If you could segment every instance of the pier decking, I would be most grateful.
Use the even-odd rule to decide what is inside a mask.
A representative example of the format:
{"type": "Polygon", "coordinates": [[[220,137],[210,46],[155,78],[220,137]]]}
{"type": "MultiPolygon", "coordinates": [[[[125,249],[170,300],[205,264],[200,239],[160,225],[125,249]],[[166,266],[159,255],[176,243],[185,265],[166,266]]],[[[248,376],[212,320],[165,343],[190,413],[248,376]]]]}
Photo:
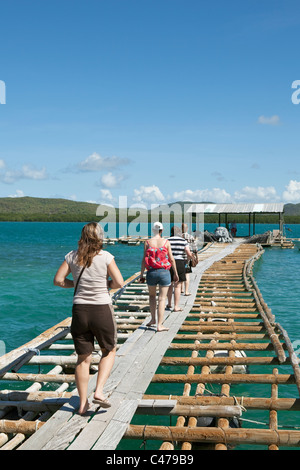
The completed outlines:
{"type": "MultiPolygon", "coordinates": [[[[191,275],[191,297],[182,297],[182,312],[166,312],[165,324],[170,329],[166,332],[156,333],[155,329],[146,328],[149,306],[146,286],[138,282],[138,273],[129,280],[125,288],[115,294],[115,312],[118,325],[118,350],[114,368],[105,388],[113,407],[105,410],[92,403],[86,416],[77,415],[78,397],[74,385],[74,370],[76,359],[69,336],[70,318],[66,320],[26,345],[0,358],[0,379],[12,384],[21,380],[33,384],[23,391],[9,390],[0,392],[0,449],[41,450],[114,450],[131,444],[138,450],[143,442],[162,450],[182,449],[189,450],[201,445],[219,450],[238,445],[258,445],[271,450],[287,446],[297,448],[300,444],[300,431],[279,426],[277,413],[283,410],[292,413],[299,412],[300,374],[298,361],[287,334],[279,325],[263,299],[251,271],[253,263],[262,255],[261,246],[246,244],[236,240],[233,244],[209,244],[199,255],[200,263],[191,275]],[[232,422],[236,420],[240,424],[250,410],[263,410],[269,414],[269,426],[232,427],[232,422]],[[166,419],[177,416],[175,425],[153,424],[153,415],[166,419]],[[255,387],[260,390],[261,384],[271,387],[268,396],[258,396],[255,387]],[[283,385],[291,387],[289,395],[282,398],[279,390],[283,385]],[[200,419],[214,417],[213,425],[205,427],[200,419]],[[164,384],[165,394],[155,394],[156,384],[164,384]],[[236,393],[236,386],[241,384],[248,389],[241,396],[236,393]],[[35,372],[22,370],[28,368],[51,369],[35,372]],[[207,392],[211,384],[218,389],[217,393],[207,392]],[[59,349],[64,356],[57,355],[59,349]]],[[[96,381],[96,374],[90,377],[89,392],[92,397],[96,381]]],[[[94,373],[100,358],[96,350],[93,361],[94,373]]]]}

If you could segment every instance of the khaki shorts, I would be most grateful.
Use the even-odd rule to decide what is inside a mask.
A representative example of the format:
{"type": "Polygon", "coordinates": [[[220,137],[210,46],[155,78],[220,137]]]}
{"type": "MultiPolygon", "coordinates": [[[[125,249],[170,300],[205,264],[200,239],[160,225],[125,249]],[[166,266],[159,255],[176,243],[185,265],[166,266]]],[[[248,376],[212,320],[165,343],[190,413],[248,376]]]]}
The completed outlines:
{"type": "Polygon", "coordinates": [[[100,305],[88,304],[73,304],[72,315],[71,333],[73,338],[76,353],[79,355],[87,355],[92,353],[94,349],[94,338],[96,338],[101,349],[106,349],[108,352],[115,348],[117,341],[117,329],[115,319],[114,320],[113,308],[111,304],[100,305]]]}

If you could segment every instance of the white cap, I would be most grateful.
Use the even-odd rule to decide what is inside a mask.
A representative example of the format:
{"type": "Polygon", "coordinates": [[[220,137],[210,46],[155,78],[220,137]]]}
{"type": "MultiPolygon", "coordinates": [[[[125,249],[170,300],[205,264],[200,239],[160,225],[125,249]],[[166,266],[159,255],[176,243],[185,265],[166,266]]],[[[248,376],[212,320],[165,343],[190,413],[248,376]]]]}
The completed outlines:
{"type": "Polygon", "coordinates": [[[163,226],[162,223],[161,223],[157,221],[157,222],[154,223],[152,229],[153,232],[155,233],[159,233],[160,230],[163,230],[163,226]]]}

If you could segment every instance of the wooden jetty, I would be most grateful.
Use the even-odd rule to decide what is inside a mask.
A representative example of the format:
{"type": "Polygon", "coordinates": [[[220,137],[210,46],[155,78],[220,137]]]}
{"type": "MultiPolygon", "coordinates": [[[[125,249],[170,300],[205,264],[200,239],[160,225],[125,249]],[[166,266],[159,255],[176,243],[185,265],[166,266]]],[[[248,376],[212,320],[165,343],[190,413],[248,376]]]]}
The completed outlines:
{"type": "MultiPolygon", "coordinates": [[[[253,265],[263,252],[261,246],[247,244],[237,240],[232,244],[210,243],[199,254],[200,262],[191,275],[191,297],[182,296],[182,312],[166,311],[165,325],[169,327],[169,331],[157,333],[154,328],[146,328],[149,314],[147,287],[139,282],[139,273],[131,277],[122,289],[113,293],[118,331],[118,349],[114,367],[105,389],[112,404],[111,408],[105,410],[92,403],[86,416],[79,416],[76,412],[79,402],[74,382],[74,370],[76,359],[69,331],[71,318],[68,318],[25,345],[0,358],[0,383],[8,386],[0,392],[0,450],[117,450],[129,447],[140,450],[141,444],[162,450],[188,450],[202,448],[222,450],[237,446],[257,445],[264,449],[274,450],[300,446],[300,430],[281,425],[278,415],[283,412],[296,413],[300,411],[300,373],[298,361],[286,331],[280,326],[264,300],[252,274],[253,265]],[[247,418],[254,409],[268,415],[267,423],[253,422],[248,425],[247,418]],[[269,388],[269,393],[260,397],[261,386],[269,388]],[[205,418],[214,422],[209,427],[202,425],[205,418]],[[288,385],[289,393],[281,393],[288,385]],[[212,393],[210,386],[219,389],[212,393]],[[241,385],[244,392],[238,394],[241,385]]],[[[97,348],[92,361],[89,392],[91,397],[96,384],[96,370],[100,357],[97,348]]]]}

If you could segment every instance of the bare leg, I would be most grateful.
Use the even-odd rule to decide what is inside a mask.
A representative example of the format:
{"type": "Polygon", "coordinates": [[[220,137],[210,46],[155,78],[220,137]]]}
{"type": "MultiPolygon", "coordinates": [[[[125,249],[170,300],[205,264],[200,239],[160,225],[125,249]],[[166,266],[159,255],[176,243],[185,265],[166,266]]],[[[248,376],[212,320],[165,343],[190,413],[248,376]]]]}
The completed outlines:
{"type": "Polygon", "coordinates": [[[79,355],[78,358],[75,373],[76,384],[80,399],[80,406],[78,412],[79,414],[83,414],[87,411],[88,407],[87,390],[88,390],[89,374],[91,359],[92,355],[90,354],[88,355],[79,355]]]}
{"type": "Polygon", "coordinates": [[[101,349],[102,353],[102,357],[100,362],[98,366],[98,374],[96,387],[94,395],[94,398],[102,400],[105,399],[103,393],[103,389],[106,382],[111,372],[115,360],[116,348],[112,349],[114,350],[108,351],[105,349],[101,349]]]}
{"type": "Polygon", "coordinates": [[[156,286],[148,286],[149,294],[149,301],[150,307],[151,319],[149,323],[146,325],[149,326],[154,325],[156,322],[156,286]]]}
{"type": "Polygon", "coordinates": [[[179,305],[181,292],[181,282],[177,282],[179,283],[175,283],[174,298],[174,311],[178,311],[181,310],[179,305]]]}
{"type": "Polygon", "coordinates": [[[184,284],[185,284],[185,294],[186,296],[191,295],[189,291],[190,277],[190,273],[186,273],[186,280],[184,284]]]}
{"type": "Polygon", "coordinates": [[[168,289],[167,297],[168,299],[168,307],[170,307],[170,309],[172,305],[172,301],[173,291],[174,284],[173,281],[168,289]]]}
{"type": "Polygon", "coordinates": [[[165,304],[167,295],[169,290],[169,287],[160,286],[159,289],[158,309],[158,314],[157,331],[166,331],[169,329],[165,327],[164,328],[163,324],[165,308],[165,304]]]}

